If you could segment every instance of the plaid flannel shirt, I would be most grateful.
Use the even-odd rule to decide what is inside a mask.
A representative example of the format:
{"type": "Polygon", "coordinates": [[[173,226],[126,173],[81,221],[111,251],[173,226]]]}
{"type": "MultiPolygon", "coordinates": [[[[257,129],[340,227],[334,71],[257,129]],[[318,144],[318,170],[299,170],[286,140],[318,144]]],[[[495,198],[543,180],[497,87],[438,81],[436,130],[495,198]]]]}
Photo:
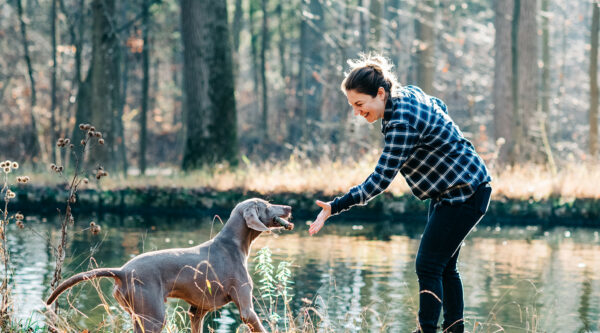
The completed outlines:
{"type": "Polygon", "coordinates": [[[392,97],[388,99],[382,122],[382,132],[385,137],[385,145],[374,172],[361,184],[350,189],[348,193],[331,201],[332,215],[342,212],[355,205],[364,205],[371,199],[386,189],[400,170],[414,195],[422,200],[431,198],[452,204],[464,202],[474,193],[480,184],[491,181],[491,177],[483,161],[476,152],[474,146],[466,139],[447,113],[447,107],[440,99],[427,95],[417,86],[407,86],[396,90],[392,97]]]}

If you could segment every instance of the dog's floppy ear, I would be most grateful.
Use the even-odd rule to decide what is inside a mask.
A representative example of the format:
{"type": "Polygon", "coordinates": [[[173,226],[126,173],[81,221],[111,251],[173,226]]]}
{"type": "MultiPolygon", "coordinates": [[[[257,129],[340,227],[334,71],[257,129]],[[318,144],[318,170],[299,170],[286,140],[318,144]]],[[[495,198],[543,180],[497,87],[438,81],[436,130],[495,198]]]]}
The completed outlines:
{"type": "Polygon", "coordinates": [[[243,211],[243,217],[245,221],[247,226],[251,229],[262,232],[265,231],[269,231],[269,227],[268,229],[259,219],[257,213],[256,207],[257,206],[253,205],[248,207],[243,211]]]}

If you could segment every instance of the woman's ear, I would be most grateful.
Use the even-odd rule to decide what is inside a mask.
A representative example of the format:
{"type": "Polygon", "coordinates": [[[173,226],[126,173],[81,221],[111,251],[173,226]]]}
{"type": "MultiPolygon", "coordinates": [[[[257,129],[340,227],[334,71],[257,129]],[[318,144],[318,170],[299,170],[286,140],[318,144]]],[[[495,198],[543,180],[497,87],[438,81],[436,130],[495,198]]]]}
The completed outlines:
{"type": "Polygon", "coordinates": [[[386,93],[385,89],[382,87],[380,87],[378,88],[377,97],[381,98],[381,100],[385,101],[386,93]]]}

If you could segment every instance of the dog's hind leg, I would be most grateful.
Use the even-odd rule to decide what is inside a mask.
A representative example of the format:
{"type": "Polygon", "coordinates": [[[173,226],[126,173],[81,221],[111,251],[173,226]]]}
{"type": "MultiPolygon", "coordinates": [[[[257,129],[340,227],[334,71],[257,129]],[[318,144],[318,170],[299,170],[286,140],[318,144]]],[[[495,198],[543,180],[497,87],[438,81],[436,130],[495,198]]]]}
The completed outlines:
{"type": "Polygon", "coordinates": [[[133,321],[134,331],[136,333],[161,333],[165,320],[165,306],[163,297],[156,297],[156,295],[151,295],[146,291],[139,290],[135,294],[130,307],[132,314],[131,316],[133,321]]]}
{"type": "Polygon", "coordinates": [[[190,306],[189,313],[191,324],[191,332],[194,333],[202,333],[203,329],[203,321],[205,316],[209,311],[205,309],[199,309],[193,306],[190,306]]]}

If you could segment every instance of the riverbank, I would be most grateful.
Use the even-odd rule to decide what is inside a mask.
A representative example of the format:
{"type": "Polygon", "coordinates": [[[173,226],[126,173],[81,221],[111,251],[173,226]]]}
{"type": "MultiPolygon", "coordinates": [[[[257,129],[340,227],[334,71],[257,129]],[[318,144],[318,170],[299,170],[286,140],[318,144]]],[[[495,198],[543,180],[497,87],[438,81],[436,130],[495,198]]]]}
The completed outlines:
{"type": "MultiPolygon", "coordinates": [[[[151,175],[123,177],[114,173],[97,183],[92,176],[88,185],[82,185],[77,194],[77,201],[73,206],[74,212],[83,212],[166,215],[213,215],[227,216],[234,205],[249,197],[258,197],[293,206],[295,218],[312,219],[319,209],[314,203],[314,199],[329,200],[343,193],[351,186],[362,182],[369,175],[378,155],[374,154],[357,161],[341,162],[324,161],[317,163],[293,158],[281,163],[246,164],[234,169],[219,165],[190,173],[184,173],[176,169],[156,169],[151,175]]],[[[570,224],[592,226],[600,225],[600,166],[592,164],[577,164],[571,163],[559,168],[558,173],[551,173],[545,166],[529,165],[491,170],[493,178],[493,194],[489,212],[484,221],[493,224],[536,224],[561,225],[570,224]]],[[[413,196],[403,178],[399,175],[386,191],[364,207],[357,207],[335,218],[365,221],[396,221],[398,216],[423,216],[427,210],[427,202],[421,202],[413,196]]],[[[63,210],[67,200],[66,179],[49,172],[30,174],[31,183],[14,186],[13,190],[18,195],[10,204],[10,211],[20,211],[24,213],[56,213],[58,208],[63,210]]],[[[27,175],[26,171],[20,170],[19,175],[27,175]]]]}
{"type": "MultiPolygon", "coordinates": [[[[135,188],[130,187],[110,190],[84,189],[79,191],[73,209],[75,213],[79,212],[164,215],[191,216],[219,215],[225,219],[232,208],[241,201],[253,197],[260,197],[273,202],[291,205],[294,210],[294,217],[302,219],[313,219],[319,208],[313,203],[316,198],[327,199],[332,197],[322,192],[305,192],[301,193],[283,192],[260,193],[239,188],[233,188],[223,192],[210,187],[190,188],[148,186],[135,188]]],[[[538,200],[533,198],[521,199],[495,195],[491,203],[485,222],[495,224],[529,224],[593,226],[600,226],[600,200],[596,198],[578,198],[550,197],[538,200]]],[[[363,221],[400,221],[398,217],[423,216],[427,211],[427,202],[423,202],[408,194],[397,194],[386,192],[375,198],[367,206],[356,207],[336,218],[363,221]]],[[[38,186],[28,186],[18,189],[16,200],[11,201],[10,210],[25,213],[56,213],[58,209],[63,211],[68,197],[63,185],[46,187],[38,186]]]]}

